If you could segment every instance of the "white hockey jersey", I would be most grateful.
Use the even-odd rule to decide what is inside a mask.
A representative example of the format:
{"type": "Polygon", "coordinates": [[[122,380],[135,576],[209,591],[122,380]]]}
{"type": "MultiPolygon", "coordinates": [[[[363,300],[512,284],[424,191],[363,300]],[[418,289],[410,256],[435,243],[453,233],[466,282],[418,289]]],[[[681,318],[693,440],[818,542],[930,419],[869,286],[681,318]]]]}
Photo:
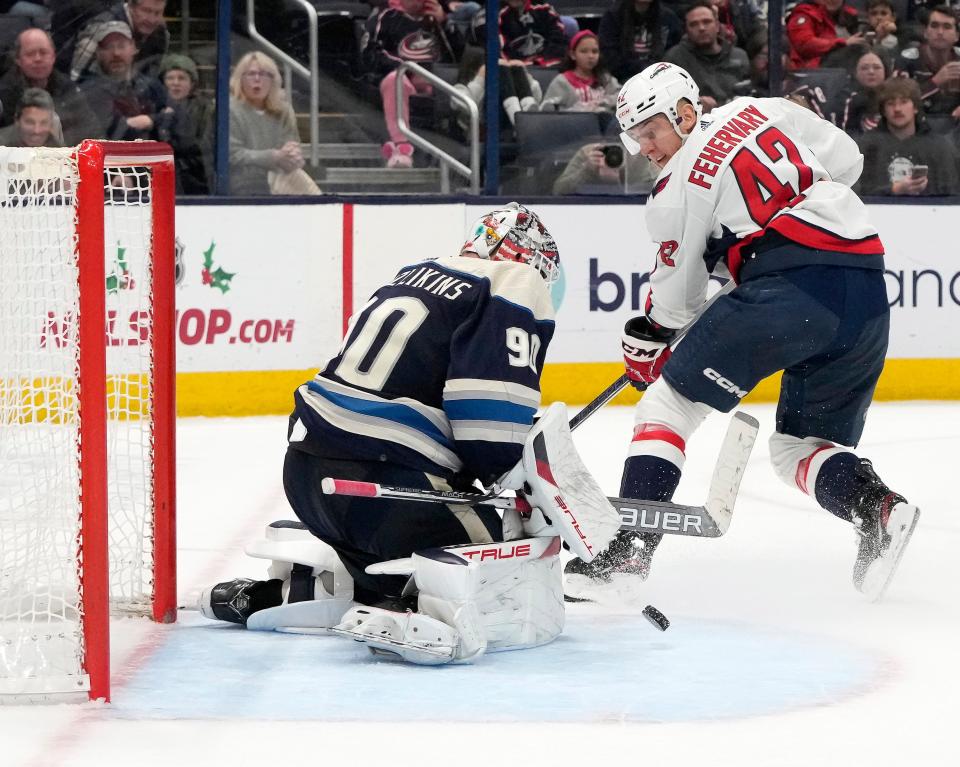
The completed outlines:
{"type": "MultiPolygon", "coordinates": [[[[659,247],[656,265],[650,276],[651,291],[645,308],[649,318],[661,326],[677,329],[691,320],[705,299],[710,273],[720,264],[739,282],[741,268],[763,237],[796,244],[794,261],[779,268],[807,263],[836,263],[882,269],[883,247],[876,230],[868,220],[866,207],[850,188],[861,174],[863,159],[855,141],[838,128],[804,108],[784,99],[739,98],[707,115],[659,175],[645,209],[648,232],[659,247]]],[[[766,267],[776,265],[775,257],[766,267]]]]}

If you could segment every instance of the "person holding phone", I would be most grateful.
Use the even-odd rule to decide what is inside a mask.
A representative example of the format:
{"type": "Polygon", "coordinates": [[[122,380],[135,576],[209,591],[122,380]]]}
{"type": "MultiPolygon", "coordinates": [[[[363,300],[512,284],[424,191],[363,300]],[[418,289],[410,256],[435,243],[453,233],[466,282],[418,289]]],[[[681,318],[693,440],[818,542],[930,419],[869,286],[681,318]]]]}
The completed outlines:
{"type": "Polygon", "coordinates": [[[858,142],[864,157],[864,171],[861,177],[859,190],[863,195],[934,196],[960,194],[960,174],[958,170],[958,153],[948,138],[932,133],[925,123],[919,84],[905,78],[890,78],[876,90],[882,118],[877,128],[864,134],[858,142]]]}

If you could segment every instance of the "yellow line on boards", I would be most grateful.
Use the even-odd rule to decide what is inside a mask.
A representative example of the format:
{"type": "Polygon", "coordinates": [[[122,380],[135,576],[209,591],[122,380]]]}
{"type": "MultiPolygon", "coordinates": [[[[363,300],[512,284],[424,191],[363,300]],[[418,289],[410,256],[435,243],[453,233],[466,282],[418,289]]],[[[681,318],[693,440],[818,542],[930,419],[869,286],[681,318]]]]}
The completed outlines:
{"type": "MultiPolygon", "coordinates": [[[[254,371],[210,373],[178,373],[177,378],[177,411],[179,416],[237,416],[290,413],[293,408],[293,390],[316,374],[314,370],[254,371]]],[[[960,359],[888,360],[876,392],[875,400],[960,400],[960,359]]],[[[619,363],[557,363],[546,365],[542,379],[543,403],[561,401],[574,405],[587,403],[621,374],[623,369],[619,363]]],[[[745,398],[744,402],[775,402],[779,395],[779,375],[763,381],[745,398]]],[[[612,404],[630,405],[639,400],[639,394],[630,388],[614,399],[612,404]]]]}

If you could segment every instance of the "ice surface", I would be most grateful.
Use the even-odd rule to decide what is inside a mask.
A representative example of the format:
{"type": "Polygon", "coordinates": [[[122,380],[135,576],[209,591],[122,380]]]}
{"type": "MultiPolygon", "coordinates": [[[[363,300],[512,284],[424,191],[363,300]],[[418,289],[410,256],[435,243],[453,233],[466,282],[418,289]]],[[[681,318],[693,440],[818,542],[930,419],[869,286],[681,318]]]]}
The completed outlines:
{"type": "MultiPolygon", "coordinates": [[[[860,453],[873,459],[885,481],[924,509],[918,530],[884,602],[868,605],[849,583],[855,545],[852,530],[777,480],[767,461],[766,437],[772,428],[772,407],[746,406],[762,425],[729,533],[719,540],[670,538],[662,544],[646,585],[624,576],[595,594],[598,603],[570,605],[565,635],[546,648],[492,655],[473,666],[418,668],[373,659],[362,646],[331,638],[257,633],[207,622],[186,609],[175,626],[155,626],[138,619],[116,619],[113,627],[114,699],[111,705],[0,707],[0,766],[43,765],[357,765],[601,764],[672,765],[835,765],[850,766],[960,765],[960,750],[954,728],[960,715],[960,607],[955,576],[960,527],[956,514],[956,457],[960,451],[960,404],[884,403],[872,408],[860,453]],[[639,613],[646,604],[656,604],[673,622],[667,633],[656,632],[639,613]]],[[[183,419],[178,428],[180,603],[191,607],[202,588],[224,578],[262,575],[263,563],[243,556],[242,546],[274,518],[289,517],[280,481],[286,418],[183,419]]],[[[605,490],[615,493],[633,417],[629,408],[607,408],[590,419],[573,437],[605,490]]],[[[726,420],[714,415],[688,445],[688,463],[677,501],[702,504],[726,420]]]]}

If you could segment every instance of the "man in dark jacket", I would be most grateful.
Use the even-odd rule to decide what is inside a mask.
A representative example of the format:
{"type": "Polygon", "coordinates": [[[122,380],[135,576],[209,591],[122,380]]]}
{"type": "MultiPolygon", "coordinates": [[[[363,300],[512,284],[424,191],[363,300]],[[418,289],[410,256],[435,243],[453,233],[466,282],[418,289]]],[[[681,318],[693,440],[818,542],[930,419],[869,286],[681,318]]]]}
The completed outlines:
{"type": "Polygon", "coordinates": [[[98,26],[94,38],[97,45],[97,68],[102,74],[94,75],[83,83],[82,90],[90,105],[101,120],[103,134],[110,140],[131,140],[142,139],[169,140],[169,131],[174,115],[174,109],[168,109],[166,92],[159,80],[134,72],[135,49],[131,30],[125,22],[111,21],[98,26]]]}
{"type": "Polygon", "coordinates": [[[957,152],[946,137],[933,134],[924,123],[920,89],[917,83],[905,78],[890,78],[878,88],[878,98],[882,114],[881,124],[874,130],[866,133],[857,141],[864,156],[864,167],[859,184],[859,191],[865,195],[951,195],[960,193],[960,181],[957,152]]]}
{"type": "Polygon", "coordinates": [[[922,102],[925,112],[932,115],[951,115],[960,120],[960,50],[956,47],[959,39],[957,20],[949,6],[936,6],[930,13],[923,31],[924,42],[917,47],[906,48],[901,53],[895,65],[895,73],[913,79],[920,85],[922,102]]]}
{"type": "Polygon", "coordinates": [[[602,60],[609,71],[619,82],[624,83],[651,64],[662,60],[665,51],[677,44],[683,35],[682,24],[673,11],[659,0],[620,0],[616,5],[605,13],[601,19],[598,35],[602,60]]]}
{"type": "Polygon", "coordinates": [[[23,31],[17,36],[13,51],[13,66],[0,80],[0,103],[8,105],[7,111],[0,115],[0,127],[12,124],[14,120],[14,109],[28,88],[40,88],[50,95],[62,125],[64,140],[67,145],[74,145],[86,138],[100,138],[99,122],[75,84],[54,68],[55,53],[53,43],[48,33],[40,29],[32,28],[23,31]]]}
{"type": "Polygon", "coordinates": [[[562,23],[556,11],[547,3],[535,3],[530,0],[506,0],[499,14],[499,26],[502,55],[505,59],[521,61],[541,66],[554,66],[563,61],[566,54],[566,39],[562,23]]]}
{"type": "Polygon", "coordinates": [[[165,0],[126,0],[95,16],[78,35],[72,54],[70,69],[70,78],[76,82],[84,81],[95,69],[97,56],[97,29],[105,23],[118,21],[126,23],[132,31],[136,51],[134,61],[137,74],[156,76],[160,61],[167,52],[170,38],[163,16],[165,0]]]}
{"type": "Polygon", "coordinates": [[[735,85],[750,79],[750,63],[745,51],[720,38],[720,27],[716,7],[708,0],[696,0],[684,13],[686,37],[666,53],[665,60],[683,68],[693,77],[699,88],[704,111],[708,112],[717,106],[725,104],[735,96],[735,85]]]}
{"type": "Polygon", "coordinates": [[[26,88],[13,111],[14,123],[0,130],[0,146],[19,147],[55,147],[60,146],[54,135],[54,103],[47,91],[37,88],[26,88]]]}

